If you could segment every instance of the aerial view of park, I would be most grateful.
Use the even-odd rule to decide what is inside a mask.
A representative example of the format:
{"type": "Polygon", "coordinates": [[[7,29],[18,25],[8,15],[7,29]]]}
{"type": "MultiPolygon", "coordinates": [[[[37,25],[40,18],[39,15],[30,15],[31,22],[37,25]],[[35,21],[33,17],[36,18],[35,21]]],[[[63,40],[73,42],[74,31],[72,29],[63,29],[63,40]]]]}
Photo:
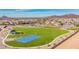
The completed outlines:
{"type": "Polygon", "coordinates": [[[0,9],[0,49],[79,49],[79,9],[0,9]]]}

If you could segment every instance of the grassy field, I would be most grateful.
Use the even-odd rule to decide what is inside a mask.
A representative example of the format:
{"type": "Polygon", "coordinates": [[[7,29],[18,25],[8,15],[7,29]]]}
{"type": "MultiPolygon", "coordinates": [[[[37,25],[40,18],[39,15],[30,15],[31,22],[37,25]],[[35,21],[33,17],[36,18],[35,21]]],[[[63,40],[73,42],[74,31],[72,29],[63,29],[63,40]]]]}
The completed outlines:
{"type": "Polygon", "coordinates": [[[10,41],[6,41],[5,43],[11,46],[20,47],[29,47],[38,46],[50,43],[52,41],[57,37],[60,35],[67,33],[69,31],[64,30],[54,27],[15,27],[17,26],[13,27],[14,30],[23,32],[25,34],[17,35],[11,35],[7,38],[18,38],[24,36],[26,36],[32,34],[38,35],[43,37],[42,38],[36,39],[29,42],[24,43],[16,41],[17,40],[10,41]]]}
{"type": "Polygon", "coordinates": [[[70,28],[67,30],[79,30],[79,28],[70,28]]]}

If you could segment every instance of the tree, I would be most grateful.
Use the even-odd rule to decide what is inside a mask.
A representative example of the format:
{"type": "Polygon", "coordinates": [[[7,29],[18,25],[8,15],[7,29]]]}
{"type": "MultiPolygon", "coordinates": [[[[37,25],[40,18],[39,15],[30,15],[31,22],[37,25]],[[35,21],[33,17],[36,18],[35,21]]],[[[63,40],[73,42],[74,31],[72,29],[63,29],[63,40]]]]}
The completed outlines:
{"type": "Polygon", "coordinates": [[[79,23],[77,24],[74,25],[78,27],[79,27],[79,23]]]}

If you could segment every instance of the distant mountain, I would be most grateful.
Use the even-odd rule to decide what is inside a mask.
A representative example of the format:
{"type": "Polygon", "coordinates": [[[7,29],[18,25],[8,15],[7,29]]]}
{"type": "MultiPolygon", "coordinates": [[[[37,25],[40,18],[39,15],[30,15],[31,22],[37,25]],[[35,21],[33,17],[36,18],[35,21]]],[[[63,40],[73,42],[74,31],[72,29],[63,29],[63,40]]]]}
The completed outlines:
{"type": "MultiPolygon", "coordinates": [[[[75,14],[66,14],[62,15],[54,15],[46,17],[28,17],[30,18],[26,17],[24,18],[23,16],[23,20],[24,19],[37,19],[42,18],[40,19],[45,18],[49,18],[47,19],[54,18],[79,18],[79,15],[75,14]]],[[[1,17],[0,18],[0,19],[4,20],[8,20],[12,18],[13,17],[3,16],[1,17]]],[[[18,16],[16,19],[22,19],[21,17],[18,18],[18,16]]]]}
{"type": "Polygon", "coordinates": [[[49,18],[79,18],[79,15],[75,14],[66,14],[64,15],[59,15],[61,16],[55,15],[47,17],[49,18]]]}

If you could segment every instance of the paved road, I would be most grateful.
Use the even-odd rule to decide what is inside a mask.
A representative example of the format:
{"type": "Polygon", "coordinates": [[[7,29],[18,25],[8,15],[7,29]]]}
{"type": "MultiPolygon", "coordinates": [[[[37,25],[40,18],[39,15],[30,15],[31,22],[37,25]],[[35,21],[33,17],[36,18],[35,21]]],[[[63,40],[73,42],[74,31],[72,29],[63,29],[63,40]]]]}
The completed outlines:
{"type": "Polygon", "coordinates": [[[10,26],[8,27],[4,29],[3,28],[1,32],[0,30],[0,49],[8,48],[10,47],[5,46],[3,43],[3,41],[6,37],[8,33],[7,30],[8,32],[8,28],[10,28],[10,26]]]}
{"type": "Polygon", "coordinates": [[[2,40],[3,42],[3,40],[6,36],[7,35],[4,31],[3,29],[0,33],[0,49],[3,48],[8,48],[3,44],[2,40]]]}
{"type": "Polygon", "coordinates": [[[54,49],[79,49],[79,32],[77,33],[73,36],[67,40],[65,41],[54,49]]]}
{"type": "Polygon", "coordinates": [[[4,40],[7,35],[9,33],[5,31],[7,29],[3,29],[0,33],[0,49],[8,48],[10,47],[5,46],[3,43],[3,38],[4,40]]]}

